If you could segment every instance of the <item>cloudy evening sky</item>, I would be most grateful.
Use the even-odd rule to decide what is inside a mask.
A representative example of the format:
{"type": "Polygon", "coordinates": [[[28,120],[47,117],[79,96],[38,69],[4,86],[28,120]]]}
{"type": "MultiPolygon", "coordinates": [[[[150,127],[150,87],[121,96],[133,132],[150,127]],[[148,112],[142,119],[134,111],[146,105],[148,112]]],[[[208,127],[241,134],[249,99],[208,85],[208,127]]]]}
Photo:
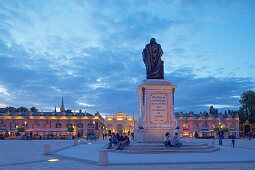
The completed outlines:
{"type": "Polygon", "coordinates": [[[165,78],[170,80],[172,84],[177,86],[175,97],[175,111],[182,111],[187,112],[192,110],[196,112],[208,111],[210,104],[222,111],[229,109],[237,110],[239,106],[239,97],[245,90],[255,90],[255,5],[255,1],[193,1],[189,0],[185,1],[135,1],[131,0],[115,1],[60,1],[42,0],[34,1],[30,0],[18,1],[0,0],[0,107],[13,106],[37,107],[41,111],[53,111],[55,105],[60,108],[62,95],[64,97],[65,107],[74,110],[81,109],[91,113],[98,111],[102,113],[115,113],[119,110],[129,114],[138,113],[138,99],[136,91],[141,82],[146,78],[141,52],[153,36],[161,45],[164,52],[162,59],[165,63],[165,78]]]}

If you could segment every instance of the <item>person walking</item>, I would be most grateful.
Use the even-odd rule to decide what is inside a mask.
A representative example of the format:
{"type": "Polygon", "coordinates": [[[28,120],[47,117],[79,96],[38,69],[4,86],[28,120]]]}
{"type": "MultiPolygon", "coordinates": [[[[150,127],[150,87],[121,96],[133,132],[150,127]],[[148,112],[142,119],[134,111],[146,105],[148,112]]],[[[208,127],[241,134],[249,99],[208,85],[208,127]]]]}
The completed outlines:
{"type": "Polygon", "coordinates": [[[232,134],[230,137],[232,140],[232,145],[234,149],[235,146],[235,137],[236,139],[235,135],[232,134]]]}
{"type": "Polygon", "coordinates": [[[222,140],[224,135],[224,131],[223,133],[222,129],[218,132],[219,140],[219,145],[223,146],[222,145],[222,140]]]}
{"type": "Polygon", "coordinates": [[[31,135],[34,133],[30,132],[30,139],[31,141],[33,136],[31,135]]]}
{"type": "Polygon", "coordinates": [[[252,136],[250,132],[248,132],[248,136],[249,140],[251,140],[251,136],[252,136]]]}

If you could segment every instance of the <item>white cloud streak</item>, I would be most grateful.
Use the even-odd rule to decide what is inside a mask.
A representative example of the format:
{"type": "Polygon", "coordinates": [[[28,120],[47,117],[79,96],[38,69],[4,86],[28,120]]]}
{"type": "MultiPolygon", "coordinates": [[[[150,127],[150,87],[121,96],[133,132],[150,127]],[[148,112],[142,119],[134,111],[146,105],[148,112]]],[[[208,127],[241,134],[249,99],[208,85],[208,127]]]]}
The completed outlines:
{"type": "Polygon", "coordinates": [[[86,103],[84,102],[75,102],[81,106],[88,107],[94,107],[96,105],[86,103]]]}
{"type": "Polygon", "coordinates": [[[201,105],[199,106],[204,106],[208,107],[213,106],[215,108],[220,108],[218,109],[227,108],[238,108],[239,106],[224,104],[204,104],[206,105],[201,105]]]}

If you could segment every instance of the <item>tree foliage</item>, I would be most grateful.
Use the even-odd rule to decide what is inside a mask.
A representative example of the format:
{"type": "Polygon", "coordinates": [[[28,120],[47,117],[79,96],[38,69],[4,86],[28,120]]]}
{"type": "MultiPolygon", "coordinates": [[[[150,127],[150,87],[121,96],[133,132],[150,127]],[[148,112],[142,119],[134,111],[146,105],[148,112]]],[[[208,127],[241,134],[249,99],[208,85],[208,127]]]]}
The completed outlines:
{"type": "Polygon", "coordinates": [[[247,91],[242,94],[240,99],[239,101],[241,105],[242,103],[242,106],[239,111],[239,114],[240,122],[243,123],[248,119],[250,123],[255,123],[255,92],[251,90],[249,91],[247,91]]]}
{"type": "Polygon", "coordinates": [[[39,110],[35,107],[31,107],[30,110],[32,112],[37,112],[39,110]]]}
{"type": "Polygon", "coordinates": [[[222,131],[225,132],[229,132],[229,129],[227,128],[223,128],[222,131]]]}
{"type": "Polygon", "coordinates": [[[219,127],[216,127],[212,130],[214,130],[214,132],[219,132],[219,127]]]}
{"type": "Polygon", "coordinates": [[[81,137],[81,133],[78,131],[77,137],[79,137],[77,138],[81,137]]]}
{"type": "Polygon", "coordinates": [[[67,128],[68,133],[69,132],[73,132],[74,130],[74,128],[70,126],[70,127],[67,128]]]}
{"type": "Polygon", "coordinates": [[[18,127],[17,130],[19,132],[24,132],[25,130],[25,128],[23,127],[18,127]]]}
{"type": "Polygon", "coordinates": [[[14,111],[17,112],[28,112],[29,111],[28,108],[22,106],[18,108],[14,111]]]}
{"type": "Polygon", "coordinates": [[[8,137],[9,137],[9,134],[7,130],[5,131],[5,135],[3,136],[8,137]]]}
{"type": "Polygon", "coordinates": [[[210,111],[208,112],[212,115],[218,115],[218,109],[213,108],[213,106],[210,106],[210,111]]]}

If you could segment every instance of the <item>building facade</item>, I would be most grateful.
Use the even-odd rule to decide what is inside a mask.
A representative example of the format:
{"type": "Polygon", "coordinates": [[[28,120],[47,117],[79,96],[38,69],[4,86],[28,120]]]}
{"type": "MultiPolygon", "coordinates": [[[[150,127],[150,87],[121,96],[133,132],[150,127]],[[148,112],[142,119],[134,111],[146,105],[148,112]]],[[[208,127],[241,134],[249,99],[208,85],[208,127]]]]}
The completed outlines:
{"type": "MultiPolygon", "coordinates": [[[[24,127],[27,133],[39,136],[44,136],[50,134],[56,136],[66,136],[71,134],[66,131],[69,126],[74,128],[73,136],[81,136],[85,137],[92,136],[99,138],[104,134],[117,133],[121,134],[126,133],[130,135],[134,130],[134,116],[129,116],[120,112],[116,114],[106,115],[105,120],[102,117],[98,112],[94,115],[87,113],[77,112],[79,113],[51,112],[9,112],[5,113],[0,113],[0,134],[2,137],[7,130],[11,136],[15,136],[18,127],[24,127]]],[[[205,138],[209,138],[215,135],[214,128],[227,128],[230,130],[226,134],[227,136],[233,134],[239,137],[239,118],[238,115],[236,117],[229,115],[218,115],[202,114],[184,113],[181,112],[176,114],[178,121],[179,119],[180,135],[183,138],[195,138],[195,133],[197,133],[198,137],[205,138]]],[[[240,127],[240,129],[245,135],[245,130],[248,124],[247,123],[240,127]]],[[[253,131],[253,127],[248,130],[253,131]]]]}
{"type": "Polygon", "coordinates": [[[53,112],[9,112],[5,113],[0,113],[0,133],[4,134],[7,130],[11,135],[15,135],[18,127],[24,127],[27,133],[39,136],[51,135],[58,136],[63,136],[70,135],[67,131],[67,127],[73,127],[74,131],[72,135],[77,136],[79,133],[79,136],[87,137],[93,135],[98,138],[102,136],[104,127],[104,120],[99,113],[92,115],[88,113],[80,113],[82,112],[77,113],[53,112]]]}
{"type": "Polygon", "coordinates": [[[216,135],[216,133],[214,130],[214,128],[218,127],[219,129],[228,128],[229,132],[225,133],[226,136],[234,134],[237,137],[239,137],[239,119],[238,115],[236,116],[231,116],[230,114],[226,115],[219,115],[201,114],[203,113],[197,114],[193,114],[192,112],[184,114],[181,112],[176,114],[180,124],[180,128],[181,132],[180,136],[184,138],[195,138],[195,133],[197,133],[198,137],[205,138],[209,138],[216,135]]]}
{"type": "Polygon", "coordinates": [[[107,115],[106,113],[105,122],[105,133],[109,134],[113,133],[117,133],[121,134],[125,133],[129,135],[133,132],[134,128],[134,114],[133,116],[129,116],[126,114],[121,113],[123,112],[118,112],[117,114],[107,115]]]}
{"type": "Polygon", "coordinates": [[[255,126],[254,122],[253,124],[248,121],[250,120],[246,120],[245,122],[240,124],[240,134],[241,132],[240,136],[245,137],[248,133],[252,133],[250,134],[255,137],[255,126]]]}

